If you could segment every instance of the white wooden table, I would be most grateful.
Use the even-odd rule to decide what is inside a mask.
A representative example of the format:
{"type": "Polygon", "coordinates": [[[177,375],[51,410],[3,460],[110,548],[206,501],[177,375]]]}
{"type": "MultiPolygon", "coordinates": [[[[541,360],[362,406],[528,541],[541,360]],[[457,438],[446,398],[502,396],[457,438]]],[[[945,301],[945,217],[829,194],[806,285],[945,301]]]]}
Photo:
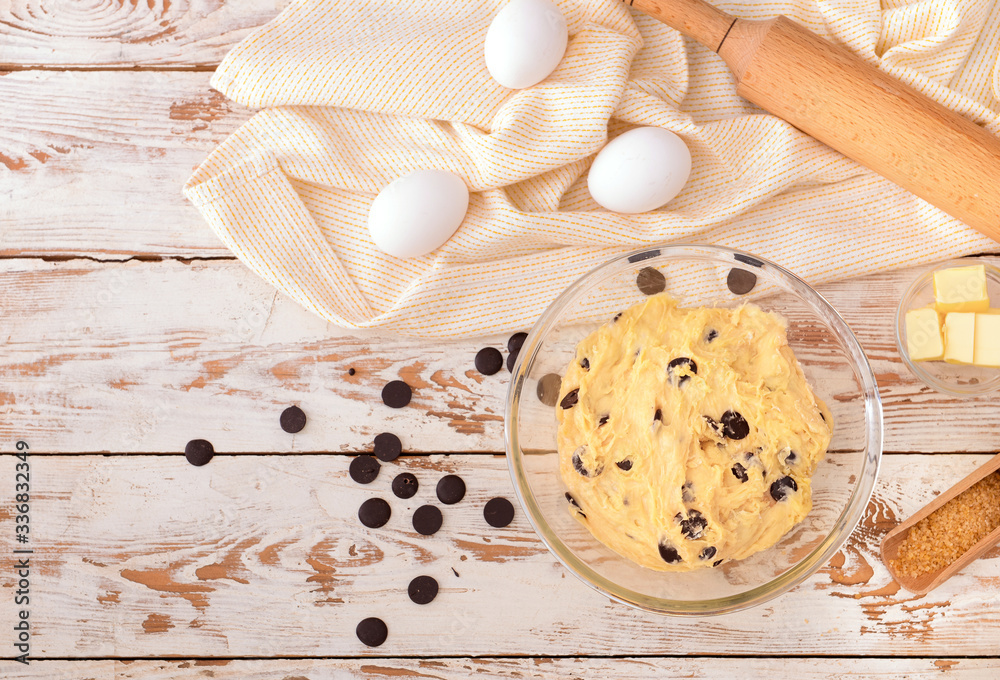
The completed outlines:
{"type": "Polygon", "coordinates": [[[1000,440],[1000,410],[995,399],[953,400],[920,386],[897,358],[892,337],[892,308],[913,272],[887,273],[821,287],[859,335],[877,374],[886,412],[886,456],[869,513],[842,552],[804,585],[759,609],[712,619],[673,619],[644,614],[613,603],[575,580],[548,554],[519,510],[508,528],[493,530],[481,518],[486,499],[514,494],[502,454],[502,413],[508,373],[484,378],[472,368],[476,350],[507,338],[447,343],[344,333],[301,310],[235,261],[181,196],[180,186],[210,150],[250,115],[208,88],[211,72],[229,47],[278,12],[285,0],[208,0],[81,3],[8,0],[0,4],[0,451],[0,667],[2,678],[213,678],[512,677],[801,677],[935,675],[994,678],[1000,671],[1000,549],[926,597],[916,597],[896,587],[876,554],[883,532],[986,459],[1000,440]],[[30,666],[15,662],[15,558],[14,445],[21,439],[31,446],[30,666]],[[412,509],[433,499],[435,480],[448,471],[462,474],[470,491],[434,537],[419,537],[408,524],[412,509]],[[376,433],[400,434],[406,453],[366,488],[346,476],[351,454],[370,450],[376,433]],[[356,519],[358,504],[375,494],[391,499],[395,516],[383,529],[367,530],[356,519]],[[385,645],[368,649],[355,638],[355,625],[366,616],[380,616],[390,627],[385,645]],[[411,604],[405,586],[418,573],[435,576],[442,590],[430,606],[411,604]],[[394,411],[380,403],[381,386],[402,377],[415,389],[411,406],[394,411]],[[207,467],[192,468],[181,455],[186,441],[210,439],[219,454],[207,467]],[[414,470],[424,485],[410,502],[393,498],[388,485],[398,470],[414,470]],[[294,402],[310,417],[306,429],[293,437],[278,428],[278,414],[294,402]]]}

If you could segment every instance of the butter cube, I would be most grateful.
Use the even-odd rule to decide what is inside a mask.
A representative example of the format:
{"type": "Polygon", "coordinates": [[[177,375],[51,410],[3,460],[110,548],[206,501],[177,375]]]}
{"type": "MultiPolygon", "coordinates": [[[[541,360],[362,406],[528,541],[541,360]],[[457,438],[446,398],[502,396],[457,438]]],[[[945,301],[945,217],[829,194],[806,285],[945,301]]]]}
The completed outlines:
{"type": "Polygon", "coordinates": [[[999,310],[989,310],[988,313],[976,314],[975,333],[974,365],[980,366],[1000,368],[1000,317],[999,310]]]}
{"type": "Polygon", "coordinates": [[[979,312],[986,311],[989,307],[985,269],[984,265],[973,265],[973,266],[950,268],[934,272],[933,280],[936,308],[940,313],[957,312],[979,312]]]}
{"type": "Polygon", "coordinates": [[[944,353],[944,347],[938,313],[933,307],[907,311],[905,321],[908,356],[913,361],[941,360],[944,353]]]}
{"type": "Polygon", "coordinates": [[[975,331],[976,313],[958,313],[954,312],[947,314],[945,318],[944,331],[945,347],[944,358],[946,362],[958,364],[970,364],[974,363],[975,331]]]}

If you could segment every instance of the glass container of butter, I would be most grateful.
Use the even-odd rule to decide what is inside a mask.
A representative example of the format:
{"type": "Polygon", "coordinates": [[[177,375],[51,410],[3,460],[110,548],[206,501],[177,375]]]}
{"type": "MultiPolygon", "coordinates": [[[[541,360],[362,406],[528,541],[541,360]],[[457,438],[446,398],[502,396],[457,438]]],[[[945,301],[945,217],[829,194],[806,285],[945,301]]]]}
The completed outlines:
{"type": "Polygon", "coordinates": [[[966,397],[981,395],[1000,389],[1000,270],[984,259],[966,259],[939,263],[925,270],[904,293],[897,310],[895,326],[897,347],[900,355],[912,373],[929,386],[943,393],[966,397]]]}

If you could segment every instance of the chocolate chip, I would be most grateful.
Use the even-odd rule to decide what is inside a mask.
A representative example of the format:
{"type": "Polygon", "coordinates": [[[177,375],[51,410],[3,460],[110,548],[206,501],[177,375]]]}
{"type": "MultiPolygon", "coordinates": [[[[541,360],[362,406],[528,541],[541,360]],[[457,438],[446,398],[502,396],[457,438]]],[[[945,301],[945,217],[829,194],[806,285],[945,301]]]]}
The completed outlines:
{"type": "Polygon", "coordinates": [[[379,462],[371,455],[362,455],[354,458],[351,462],[349,468],[349,474],[354,481],[360,484],[369,484],[377,477],[381,466],[379,462]]]}
{"type": "Polygon", "coordinates": [[[697,364],[692,359],[685,357],[679,357],[670,361],[668,365],[668,376],[671,382],[679,388],[690,379],[690,375],[698,374],[697,364]]]}
{"type": "Polygon", "coordinates": [[[660,249],[653,249],[636,253],[628,257],[628,263],[635,263],[656,257],[660,255],[660,249]]]}
{"type": "Polygon", "coordinates": [[[723,426],[717,421],[708,415],[704,415],[703,418],[715,434],[716,436],[721,437],[723,436],[723,426]]]}
{"type": "Polygon", "coordinates": [[[579,505],[575,498],[568,492],[566,492],[565,497],[570,504],[574,506],[578,509],[580,509],[579,505]]]}
{"type": "Polygon", "coordinates": [[[394,494],[399,498],[404,499],[408,499],[414,496],[417,492],[419,486],[416,476],[410,473],[403,472],[396,476],[393,480],[391,487],[394,494]]]}
{"type": "Polygon", "coordinates": [[[711,328],[706,336],[706,343],[710,343],[716,339],[719,335],[717,331],[711,328]]]}
{"type": "Polygon", "coordinates": [[[693,509],[689,514],[688,518],[681,521],[681,533],[689,540],[696,540],[702,537],[708,525],[707,521],[701,513],[693,509]]]}
{"type": "Polygon", "coordinates": [[[737,440],[741,440],[745,438],[749,435],[750,429],[749,425],[742,415],[738,412],[731,410],[727,410],[722,416],[723,432],[726,438],[737,440]]]}
{"type": "Polygon", "coordinates": [[[629,471],[633,466],[633,462],[629,459],[623,459],[625,460],[615,462],[617,467],[624,471],[629,471]]]}
{"type": "Polygon", "coordinates": [[[585,370],[589,371],[590,369],[590,364],[589,359],[585,357],[579,362],[581,367],[585,370]]]}
{"type": "Polygon", "coordinates": [[[618,312],[613,318],[613,322],[617,322],[621,317],[623,313],[622,312],[618,312]]]}
{"type": "Polygon", "coordinates": [[[744,466],[740,463],[735,463],[731,469],[733,475],[742,483],[746,483],[749,478],[746,470],[744,466]]]}
{"type": "Polygon", "coordinates": [[[601,475],[603,472],[603,466],[599,466],[593,471],[587,470],[582,461],[581,452],[585,450],[585,446],[580,446],[574,453],[572,459],[572,463],[577,472],[584,477],[595,477],[601,475]]]}
{"type": "Polygon", "coordinates": [[[551,373],[542,377],[537,384],[536,389],[536,394],[538,398],[544,405],[552,407],[556,405],[561,387],[561,377],[557,374],[551,373]]]}
{"type": "Polygon", "coordinates": [[[353,367],[348,370],[348,375],[350,376],[354,376],[356,373],[356,371],[353,367]]]}
{"type": "Polygon", "coordinates": [[[372,498],[363,502],[358,511],[358,516],[361,523],[370,528],[378,528],[384,526],[389,520],[391,516],[391,509],[388,503],[384,500],[380,498],[372,498]]]}
{"type": "Polygon", "coordinates": [[[381,394],[383,402],[388,406],[392,408],[402,408],[409,404],[412,396],[412,390],[408,384],[400,380],[394,380],[385,385],[381,394]]]}
{"type": "Polygon", "coordinates": [[[657,408],[654,414],[654,421],[661,422],[662,422],[662,410],[657,408]]]}
{"type": "Polygon", "coordinates": [[[484,518],[490,526],[497,528],[502,528],[508,526],[514,518],[514,507],[507,498],[497,497],[488,501],[484,508],[484,518]]]}
{"type": "Polygon", "coordinates": [[[658,546],[660,556],[666,563],[671,564],[677,563],[683,561],[677,549],[661,542],[658,546]]]}
{"type": "Polygon", "coordinates": [[[781,501],[787,498],[791,492],[797,491],[797,484],[792,477],[786,476],[777,480],[770,485],[770,494],[775,501],[781,501]]]}
{"type": "Polygon", "coordinates": [[[422,575],[414,578],[408,585],[408,594],[410,599],[415,603],[421,605],[427,604],[434,600],[438,593],[439,587],[438,582],[430,576],[422,575]]]}
{"type": "Polygon", "coordinates": [[[718,566],[725,560],[721,559],[716,561],[712,564],[713,568],[718,566]]]}
{"type": "Polygon", "coordinates": [[[509,373],[513,373],[515,364],[517,360],[519,353],[517,352],[510,352],[506,360],[506,367],[509,373]]]}
{"type": "Polygon", "coordinates": [[[663,292],[666,286],[666,281],[664,275],[656,269],[651,267],[646,267],[639,271],[636,280],[636,285],[642,293],[648,296],[663,292]]]}
{"type": "Polygon", "coordinates": [[[609,420],[610,416],[608,415],[604,415],[599,419],[598,423],[598,427],[600,427],[606,424],[609,420]]]}
{"type": "Polygon", "coordinates": [[[519,332],[512,335],[509,339],[507,345],[508,351],[515,354],[519,353],[528,334],[524,332],[519,332]]]}
{"type": "Polygon", "coordinates": [[[484,375],[493,375],[500,371],[504,364],[503,357],[500,351],[492,347],[487,347],[479,350],[475,358],[474,363],[477,370],[484,375]]]}
{"type": "Polygon", "coordinates": [[[305,427],[306,421],[306,414],[297,406],[293,405],[285,409],[281,414],[279,420],[281,429],[287,433],[298,433],[305,427]]]}
{"type": "Polygon", "coordinates": [[[785,453],[784,462],[785,465],[793,465],[797,459],[797,455],[795,451],[788,449],[784,449],[785,453]]]}
{"type": "Polygon", "coordinates": [[[706,546],[699,554],[699,559],[704,560],[708,560],[715,556],[717,552],[716,547],[712,546],[706,546]]]}
{"type": "Polygon", "coordinates": [[[579,387],[567,393],[560,402],[560,407],[565,410],[573,407],[578,403],[579,393],[579,387]]]}
{"type": "Polygon", "coordinates": [[[686,481],[682,486],[682,500],[686,503],[691,503],[695,500],[693,492],[693,485],[691,481],[686,481]]]}
{"type": "Polygon", "coordinates": [[[741,253],[737,253],[733,255],[735,260],[751,266],[759,268],[763,268],[764,263],[758,259],[741,253]]]}
{"type": "Polygon", "coordinates": [[[444,504],[449,505],[456,504],[464,498],[466,491],[466,486],[463,480],[457,475],[448,475],[439,480],[436,489],[437,498],[444,504]]]}
{"type": "Polygon", "coordinates": [[[195,466],[202,466],[208,463],[214,457],[214,447],[209,441],[202,439],[196,439],[188,442],[185,448],[185,455],[188,462],[195,466]]]}
{"type": "Polygon", "coordinates": [[[441,527],[443,519],[441,511],[437,507],[430,505],[423,505],[414,512],[412,523],[415,530],[422,535],[429,536],[437,532],[441,527]]]}
{"type": "Polygon", "coordinates": [[[385,622],[378,618],[371,617],[365,619],[359,623],[356,629],[356,634],[359,640],[364,644],[370,647],[377,647],[383,644],[387,638],[388,631],[385,622]]]}
{"type": "Polygon", "coordinates": [[[396,435],[389,433],[381,433],[374,438],[374,455],[380,460],[384,462],[389,462],[398,458],[401,453],[401,443],[399,439],[396,435]]]}
{"type": "Polygon", "coordinates": [[[755,286],[757,281],[757,277],[754,273],[738,268],[732,268],[729,273],[727,279],[727,285],[730,291],[735,295],[744,295],[750,292],[755,286]]]}

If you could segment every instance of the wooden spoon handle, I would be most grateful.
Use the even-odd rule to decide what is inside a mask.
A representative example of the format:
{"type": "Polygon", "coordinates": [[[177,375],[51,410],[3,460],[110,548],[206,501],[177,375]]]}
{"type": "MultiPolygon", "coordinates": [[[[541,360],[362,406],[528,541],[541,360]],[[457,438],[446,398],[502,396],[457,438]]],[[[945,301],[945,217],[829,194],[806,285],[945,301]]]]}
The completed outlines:
{"type": "Polygon", "coordinates": [[[735,18],[702,0],[623,0],[631,6],[657,19],[714,51],[718,51],[726,35],[735,22],[735,18]]]}

